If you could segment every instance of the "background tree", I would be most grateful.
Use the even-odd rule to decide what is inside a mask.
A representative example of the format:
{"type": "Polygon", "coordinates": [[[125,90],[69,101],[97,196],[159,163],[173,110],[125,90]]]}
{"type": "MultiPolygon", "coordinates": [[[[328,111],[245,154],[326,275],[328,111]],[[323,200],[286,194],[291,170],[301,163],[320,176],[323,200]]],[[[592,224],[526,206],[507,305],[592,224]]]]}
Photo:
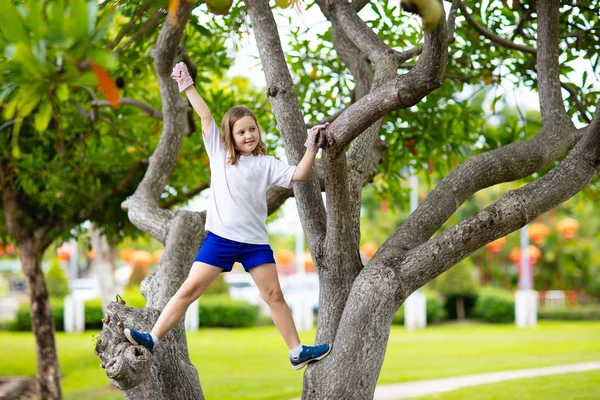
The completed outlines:
{"type": "MultiPolygon", "coordinates": [[[[423,34],[399,8],[361,1],[316,1],[332,28],[320,38],[328,47],[309,60],[295,83],[282,49],[272,10],[266,0],[246,0],[245,5],[257,43],[267,85],[266,89],[290,163],[300,160],[306,127],[322,117],[331,121],[322,160],[309,180],[293,188],[303,228],[320,277],[320,303],[317,342],[333,342],[333,350],[327,358],[309,367],[304,376],[303,399],[363,399],[372,397],[383,359],[392,317],[407,296],[487,243],[516,230],[586,187],[598,170],[600,155],[600,113],[597,109],[596,96],[586,82],[583,97],[567,83],[561,83],[570,68],[558,56],[571,60],[581,56],[597,64],[600,44],[595,28],[597,7],[551,2],[513,2],[511,8],[500,2],[477,4],[471,9],[456,0],[436,28],[423,34]],[[523,133],[506,143],[490,140],[486,148],[467,145],[486,140],[468,121],[443,112],[456,103],[453,96],[473,79],[492,85],[510,78],[539,89],[542,125],[533,138],[525,140],[523,133]],[[358,250],[360,238],[360,199],[363,185],[376,175],[383,157],[388,179],[410,167],[420,170],[446,164],[447,175],[363,267],[358,250]],[[443,225],[468,198],[481,189],[532,175],[531,183],[508,192],[497,201],[438,233],[443,225]],[[337,94],[337,101],[312,102],[311,91],[302,87],[303,82],[317,94],[317,85],[305,79],[331,76],[330,87],[319,82],[321,88],[337,94]],[[384,151],[390,142],[411,152],[415,147],[415,159],[384,151]],[[336,68],[319,73],[318,56],[327,60],[339,57],[333,64],[336,68]],[[379,18],[365,22],[357,12],[368,6],[379,18]],[[574,117],[589,124],[577,129],[570,118],[574,117]],[[420,130],[428,122],[436,123],[437,130],[420,130]],[[320,199],[323,176],[327,205],[320,199]],[[565,103],[561,87],[570,95],[565,103]]],[[[134,224],[166,245],[160,268],[141,285],[149,307],[138,312],[118,303],[112,305],[96,350],[108,374],[128,398],[203,398],[196,371],[188,362],[183,325],[179,323],[153,355],[126,342],[121,332],[125,324],[150,330],[162,308],[184,280],[202,236],[205,215],[181,211],[171,212],[160,207],[160,196],[177,161],[189,109],[169,75],[173,64],[181,59],[177,50],[195,4],[172,1],[170,6],[177,23],[164,23],[152,54],[162,100],[163,132],[144,178],[134,194],[123,205],[134,224]]],[[[291,192],[269,191],[269,205],[277,204],[291,192]]],[[[229,12],[236,16],[242,8],[237,3],[229,12]]]]}
{"type": "MultiPolygon", "coordinates": [[[[0,235],[5,245],[18,246],[32,310],[32,325],[38,352],[37,375],[40,399],[61,399],[60,377],[48,291],[41,267],[42,254],[53,243],[81,233],[83,221],[90,221],[108,248],[124,237],[140,235],[140,231],[128,222],[121,204],[141,180],[149,158],[157,145],[162,117],[154,70],[148,61],[149,43],[156,41],[159,25],[168,14],[157,1],[134,1],[124,4],[79,0],[67,2],[28,1],[17,4],[3,0],[0,18],[0,100],[3,110],[0,126],[0,174],[1,194],[0,235]],[[112,78],[107,71],[116,71],[112,78]]],[[[192,20],[189,25],[187,48],[205,59],[204,72],[209,78],[198,76],[197,81],[206,82],[219,76],[230,63],[224,43],[230,35],[224,24],[208,24],[213,28],[210,33],[192,20]]],[[[162,189],[161,206],[169,208],[186,201],[207,186],[208,168],[201,158],[186,157],[174,171],[169,186],[162,189]],[[192,180],[188,170],[196,171],[192,180]]],[[[224,109],[233,103],[238,84],[227,90],[207,90],[215,104],[224,109]]],[[[188,142],[183,150],[189,152],[202,148],[201,138],[188,142]]],[[[267,101],[246,88],[248,102],[255,98],[254,105],[267,101]]],[[[196,130],[193,120],[187,120],[186,135],[196,130]]],[[[104,262],[109,256],[109,249],[97,255],[104,262]]]]}
{"type": "Polygon", "coordinates": [[[474,274],[473,266],[470,260],[466,259],[457,264],[456,266],[442,274],[438,279],[436,287],[438,291],[446,297],[446,303],[455,303],[455,315],[458,320],[464,320],[466,317],[465,301],[468,299],[473,300],[476,296],[478,286],[474,274]]]}

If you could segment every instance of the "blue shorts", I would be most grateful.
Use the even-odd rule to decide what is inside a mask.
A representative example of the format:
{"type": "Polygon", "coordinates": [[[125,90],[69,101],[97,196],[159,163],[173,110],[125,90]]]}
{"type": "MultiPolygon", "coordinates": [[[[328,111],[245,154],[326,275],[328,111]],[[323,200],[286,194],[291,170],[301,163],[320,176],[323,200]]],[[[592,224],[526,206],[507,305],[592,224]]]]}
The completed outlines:
{"type": "Polygon", "coordinates": [[[226,272],[230,272],[235,262],[240,262],[246,271],[263,264],[270,263],[275,265],[275,261],[271,247],[267,244],[247,244],[223,238],[208,231],[199,251],[193,262],[201,262],[221,268],[226,272]]]}

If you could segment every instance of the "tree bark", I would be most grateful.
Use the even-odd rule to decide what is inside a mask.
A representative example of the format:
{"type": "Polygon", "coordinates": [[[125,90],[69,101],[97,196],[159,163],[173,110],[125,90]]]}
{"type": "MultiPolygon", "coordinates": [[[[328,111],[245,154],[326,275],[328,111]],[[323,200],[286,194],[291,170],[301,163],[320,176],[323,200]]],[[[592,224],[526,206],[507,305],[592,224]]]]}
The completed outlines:
{"type": "Polygon", "coordinates": [[[37,350],[37,375],[38,395],[40,399],[57,400],[62,399],[62,395],[60,383],[60,373],[55,340],[55,328],[46,285],[41,267],[41,261],[44,250],[33,239],[19,244],[23,269],[28,291],[33,332],[35,337],[37,350]]]}
{"type": "Polygon", "coordinates": [[[456,308],[457,318],[460,322],[461,321],[465,320],[465,311],[464,300],[461,296],[457,296],[459,297],[456,297],[456,308]]]}

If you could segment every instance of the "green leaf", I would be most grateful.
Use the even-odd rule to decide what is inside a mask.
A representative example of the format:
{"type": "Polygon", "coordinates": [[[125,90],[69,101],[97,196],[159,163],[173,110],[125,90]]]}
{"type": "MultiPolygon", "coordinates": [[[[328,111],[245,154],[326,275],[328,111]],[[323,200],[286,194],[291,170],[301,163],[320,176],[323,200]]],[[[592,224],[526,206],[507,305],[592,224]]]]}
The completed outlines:
{"type": "Polygon", "coordinates": [[[52,113],[52,105],[49,100],[45,100],[40,106],[37,112],[34,117],[34,126],[37,131],[40,132],[44,131],[47,127],[50,121],[52,113]]]}
{"type": "Polygon", "coordinates": [[[57,36],[61,36],[64,28],[65,10],[64,0],[58,0],[49,4],[50,9],[49,16],[49,20],[52,27],[53,33],[57,36]]]}
{"type": "Polygon", "coordinates": [[[67,21],[66,25],[69,33],[75,40],[84,41],[88,36],[88,14],[87,5],[85,0],[71,0],[70,5],[70,17],[67,21]]]}
{"type": "Polygon", "coordinates": [[[87,71],[75,79],[70,82],[73,86],[93,86],[97,84],[97,81],[94,73],[90,71],[87,71]]]}
{"type": "Polygon", "coordinates": [[[40,40],[45,35],[47,31],[47,27],[43,18],[43,11],[44,3],[37,1],[32,1],[34,2],[29,2],[30,10],[29,14],[26,19],[25,22],[27,26],[33,35],[34,40],[40,40]]]}
{"type": "Polygon", "coordinates": [[[99,49],[95,49],[90,52],[90,56],[95,62],[103,67],[108,70],[115,69],[118,65],[118,60],[114,53],[107,51],[99,49]]]}
{"type": "Polygon", "coordinates": [[[69,98],[69,92],[68,85],[66,84],[61,84],[57,86],[56,92],[57,98],[61,101],[67,101],[69,98]]]}
{"type": "Polygon", "coordinates": [[[6,106],[4,110],[3,115],[6,120],[10,120],[14,117],[16,109],[17,102],[18,100],[16,99],[11,100],[6,106]]]}
{"type": "Polygon", "coordinates": [[[20,118],[24,118],[28,116],[39,103],[41,100],[41,96],[37,92],[37,88],[26,92],[25,91],[18,106],[17,115],[20,118]]]}
{"type": "Polygon", "coordinates": [[[0,0],[0,18],[0,28],[9,43],[16,43],[28,40],[28,36],[25,28],[23,24],[23,20],[22,16],[14,6],[12,1],[8,0],[0,0]]]}
{"type": "Polygon", "coordinates": [[[114,18],[118,13],[114,7],[105,7],[104,11],[100,17],[96,27],[96,32],[93,34],[92,41],[96,41],[104,37],[105,34],[108,29],[114,18]]]}
{"type": "Polygon", "coordinates": [[[23,120],[21,119],[17,119],[17,120],[13,126],[13,133],[11,147],[12,145],[12,156],[17,159],[21,158],[21,151],[18,143],[18,139],[23,120]]]}
{"type": "Polygon", "coordinates": [[[87,4],[88,26],[88,30],[87,35],[90,36],[92,35],[95,29],[96,22],[98,10],[98,1],[89,1],[87,4]]]}

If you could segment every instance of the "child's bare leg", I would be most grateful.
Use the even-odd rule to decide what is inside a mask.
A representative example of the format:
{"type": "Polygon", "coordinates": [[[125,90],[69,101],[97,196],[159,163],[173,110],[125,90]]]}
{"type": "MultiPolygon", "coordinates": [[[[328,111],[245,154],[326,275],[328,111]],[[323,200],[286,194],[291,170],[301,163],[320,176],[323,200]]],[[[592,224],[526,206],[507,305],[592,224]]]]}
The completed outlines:
{"type": "Polygon", "coordinates": [[[269,306],[274,324],[276,325],[288,347],[292,349],[301,343],[289,308],[283,296],[280,286],[275,264],[264,264],[248,270],[260,292],[261,296],[269,306]]]}
{"type": "Polygon", "coordinates": [[[177,292],[169,301],[163,310],[152,331],[161,341],[167,333],[181,320],[190,304],[198,298],[204,291],[219,275],[224,269],[200,262],[194,262],[194,263],[187,278],[177,292]]]}

